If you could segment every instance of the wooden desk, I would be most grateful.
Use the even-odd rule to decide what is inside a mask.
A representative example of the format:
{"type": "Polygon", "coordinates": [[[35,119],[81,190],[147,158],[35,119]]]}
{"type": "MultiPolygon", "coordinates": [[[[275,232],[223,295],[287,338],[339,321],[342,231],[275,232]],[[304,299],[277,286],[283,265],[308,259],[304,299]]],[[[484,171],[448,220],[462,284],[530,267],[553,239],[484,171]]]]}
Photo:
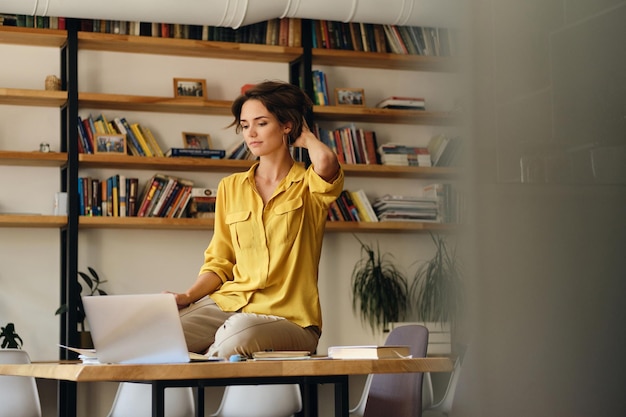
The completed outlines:
{"type": "MultiPolygon", "coordinates": [[[[0,375],[28,376],[32,377],[74,382],[132,381],[152,384],[153,398],[153,416],[163,417],[164,388],[187,386],[197,388],[196,415],[204,416],[204,387],[248,384],[296,383],[308,387],[321,383],[335,383],[335,416],[340,417],[348,417],[348,376],[378,373],[447,372],[452,371],[452,362],[447,358],[418,358],[413,359],[345,360],[317,359],[286,361],[251,361],[234,363],[226,362],[216,362],[181,364],[133,365],[110,364],[104,365],[88,365],[73,362],[67,363],[0,364],[0,375]]],[[[310,390],[305,389],[303,393],[303,415],[312,416],[317,414],[316,398],[307,394],[310,390]]]]}

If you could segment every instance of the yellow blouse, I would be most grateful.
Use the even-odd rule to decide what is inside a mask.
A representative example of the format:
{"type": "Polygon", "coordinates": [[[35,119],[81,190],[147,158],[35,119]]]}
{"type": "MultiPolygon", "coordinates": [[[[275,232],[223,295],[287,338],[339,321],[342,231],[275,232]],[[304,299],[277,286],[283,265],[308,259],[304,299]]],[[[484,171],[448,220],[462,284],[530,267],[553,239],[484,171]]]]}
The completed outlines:
{"type": "Polygon", "coordinates": [[[200,272],[214,271],[221,279],[224,284],[210,296],[223,311],[238,311],[281,316],[303,327],[314,325],[321,329],[322,321],[317,283],[319,262],[328,207],[339,195],[343,188],[344,178],[342,169],[333,183],[329,183],[317,175],[311,166],[307,169],[296,162],[265,205],[255,190],[254,173],[258,164],[254,165],[249,171],[230,175],[220,181],[216,201],[214,235],[205,253],[205,260],[200,272]]]}

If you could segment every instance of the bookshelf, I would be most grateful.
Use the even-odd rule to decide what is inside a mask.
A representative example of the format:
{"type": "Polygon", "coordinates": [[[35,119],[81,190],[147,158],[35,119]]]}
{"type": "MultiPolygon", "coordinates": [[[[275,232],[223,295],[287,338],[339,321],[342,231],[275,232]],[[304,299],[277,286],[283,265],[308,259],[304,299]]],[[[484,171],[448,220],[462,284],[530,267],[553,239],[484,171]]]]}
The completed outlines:
{"type": "MultiPolygon", "coordinates": [[[[290,63],[302,57],[304,48],[281,46],[149,37],[85,32],[77,32],[78,50],[86,50],[176,56],[290,63]]],[[[229,116],[231,101],[225,100],[186,101],[171,97],[78,92],[79,107],[113,110],[180,114],[229,116]]],[[[447,57],[405,55],[398,54],[313,48],[311,52],[311,64],[395,70],[450,72],[455,68],[454,59],[447,57]]],[[[79,168],[112,169],[131,169],[164,171],[231,173],[248,169],[252,162],[236,160],[205,160],[190,158],[148,158],[122,155],[78,154],[79,168]]],[[[450,126],[456,122],[448,112],[399,110],[343,106],[314,106],[313,115],[316,121],[342,121],[395,124],[450,126]]],[[[343,166],[346,177],[424,179],[454,179],[458,173],[457,168],[441,167],[406,167],[400,166],[347,164],[343,166]]],[[[66,44],[67,31],[8,27],[1,27],[0,42],[61,47],[66,44]]],[[[0,88],[0,104],[58,107],[64,106],[67,101],[67,92],[0,88]]],[[[141,228],[192,229],[184,223],[164,219],[160,222],[139,222],[127,218],[117,219],[106,218],[79,222],[80,228],[141,228]]],[[[63,166],[68,157],[66,153],[38,155],[0,150],[0,163],[4,165],[63,166]]],[[[381,231],[386,232],[431,230],[433,225],[383,226],[346,222],[346,225],[329,225],[329,232],[381,231]]],[[[193,227],[212,228],[212,223],[189,218],[193,227]]]]}

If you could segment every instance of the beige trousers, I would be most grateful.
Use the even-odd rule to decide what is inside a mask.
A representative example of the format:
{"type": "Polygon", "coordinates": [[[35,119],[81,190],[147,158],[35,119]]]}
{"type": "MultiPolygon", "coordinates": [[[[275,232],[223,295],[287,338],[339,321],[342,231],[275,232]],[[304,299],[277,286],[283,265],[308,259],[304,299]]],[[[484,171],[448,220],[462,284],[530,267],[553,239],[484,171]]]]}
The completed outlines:
{"type": "Polygon", "coordinates": [[[313,326],[304,328],[281,317],[276,316],[236,312],[223,312],[209,296],[180,311],[181,322],[189,351],[200,353],[208,353],[209,356],[227,358],[234,354],[251,357],[253,352],[273,350],[275,351],[296,350],[315,352],[320,336],[318,328],[313,326]]]}

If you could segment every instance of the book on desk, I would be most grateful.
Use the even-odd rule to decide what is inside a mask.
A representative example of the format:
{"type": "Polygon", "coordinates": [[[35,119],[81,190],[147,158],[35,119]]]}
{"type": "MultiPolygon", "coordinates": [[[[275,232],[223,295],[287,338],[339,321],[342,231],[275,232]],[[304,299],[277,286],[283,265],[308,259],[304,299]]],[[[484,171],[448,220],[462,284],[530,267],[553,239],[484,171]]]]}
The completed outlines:
{"type": "Polygon", "coordinates": [[[328,357],[334,359],[377,359],[400,358],[410,358],[411,355],[409,346],[400,345],[392,346],[361,345],[359,346],[332,346],[328,348],[328,357]]]}

